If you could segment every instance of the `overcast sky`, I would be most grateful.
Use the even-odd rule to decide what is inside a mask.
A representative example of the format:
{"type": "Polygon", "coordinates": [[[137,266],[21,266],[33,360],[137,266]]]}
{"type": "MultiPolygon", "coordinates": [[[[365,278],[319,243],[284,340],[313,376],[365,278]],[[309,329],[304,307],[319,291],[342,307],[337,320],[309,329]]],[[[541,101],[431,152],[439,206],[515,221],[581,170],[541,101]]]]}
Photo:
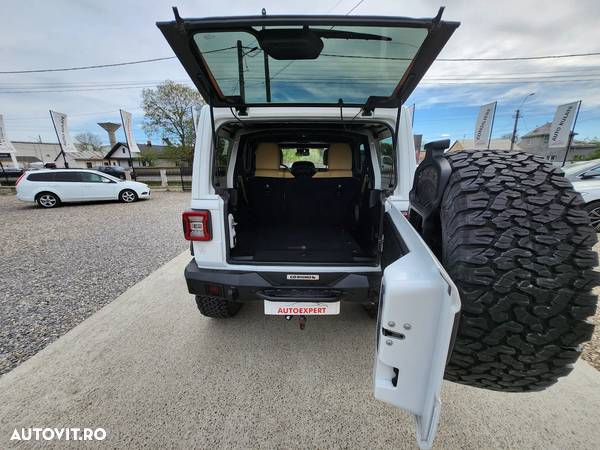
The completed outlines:
{"type": "MultiPolygon", "coordinates": [[[[156,26],[155,21],[172,20],[171,6],[175,4],[183,17],[259,14],[264,6],[269,14],[346,14],[359,0],[305,0],[301,2],[285,0],[162,1],[92,0],[3,0],[0,33],[0,71],[79,66],[172,56],[172,52],[156,26]]],[[[521,134],[551,119],[557,104],[583,99],[576,131],[582,139],[600,136],[600,56],[559,59],[509,62],[436,62],[407,103],[416,103],[415,132],[425,134],[424,140],[472,138],[478,106],[495,100],[499,101],[494,131],[495,137],[512,131],[512,112],[528,93],[535,92],[525,105],[519,129],[521,134]],[[516,77],[534,77],[543,81],[523,83],[500,83],[516,77]],[[472,84],[476,77],[487,77],[486,84],[472,84]]],[[[35,74],[0,75],[0,112],[4,115],[9,139],[57,141],[47,111],[52,109],[69,114],[72,135],[85,131],[95,132],[106,142],[106,135],[95,123],[104,121],[120,121],[118,108],[127,109],[134,114],[136,139],[142,143],[147,139],[141,128],[140,85],[150,86],[166,79],[189,81],[177,59],[115,68],[35,74]],[[107,89],[109,84],[120,89],[107,89]]],[[[489,1],[465,1],[447,0],[444,18],[463,22],[439,57],[508,57],[600,52],[600,2],[589,0],[570,2],[515,0],[489,1]]],[[[433,1],[366,0],[353,11],[353,15],[392,15],[432,17],[442,3],[433,1]]]]}

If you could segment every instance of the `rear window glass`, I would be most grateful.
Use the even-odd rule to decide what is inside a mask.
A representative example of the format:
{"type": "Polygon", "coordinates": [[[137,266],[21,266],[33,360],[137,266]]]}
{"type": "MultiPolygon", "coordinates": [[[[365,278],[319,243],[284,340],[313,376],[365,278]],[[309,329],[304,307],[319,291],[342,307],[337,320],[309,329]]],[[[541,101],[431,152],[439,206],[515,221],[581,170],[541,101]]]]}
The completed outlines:
{"type": "Polygon", "coordinates": [[[69,172],[65,171],[63,172],[55,172],[54,175],[54,181],[61,182],[76,182],[80,181],[79,172],[69,172]]]}
{"type": "Polygon", "coordinates": [[[99,183],[104,181],[102,180],[108,180],[107,178],[97,174],[89,172],[81,172],[80,174],[79,172],[80,180],[80,181],[85,182],[92,182],[99,183]]]}
{"type": "Polygon", "coordinates": [[[381,189],[389,189],[394,187],[396,182],[395,169],[395,153],[393,147],[393,141],[391,136],[378,140],[378,155],[381,174],[381,189]]]}
{"type": "MultiPolygon", "coordinates": [[[[242,96],[246,103],[269,103],[267,86],[270,82],[270,101],[276,103],[337,103],[340,98],[347,104],[364,104],[369,96],[390,96],[410,66],[428,33],[426,28],[347,26],[316,26],[310,28],[312,45],[322,41],[323,47],[314,59],[275,59],[268,55],[267,60],[259,42],[262,31],[277,32],[276,27],[268,27],[264,30],[252,27],[236,31],[215,31],[196,33],[193,38],[196,45],[224,96],[242,96]]],[[[300,26],[288,26],[284,32],[303,33],[300,26]]]]}
{"type": "Polygon", "coordinates": [[[33,173],[29,175],[28,174],[27,180],[32,181],[53,181],[54,175],[54,173],[33,173]]]}
{"type": "Polygon", "coordinates": [[[310,161],[314,164],[316,168],[326,168],[325,160],[326,150],[325,148],[290,148],[282,147],[282,163],[290,169],[294,162],[299,161],[310,161]]]}
{"type": "Polygon", "coordinates": [[[215,187],[227,187],[227,174],[228,166],[231,156],[233,145],[233,139],[228,134],[219,132],[217,136],[217,147],[214,158],[213,183],[215,187]]]}

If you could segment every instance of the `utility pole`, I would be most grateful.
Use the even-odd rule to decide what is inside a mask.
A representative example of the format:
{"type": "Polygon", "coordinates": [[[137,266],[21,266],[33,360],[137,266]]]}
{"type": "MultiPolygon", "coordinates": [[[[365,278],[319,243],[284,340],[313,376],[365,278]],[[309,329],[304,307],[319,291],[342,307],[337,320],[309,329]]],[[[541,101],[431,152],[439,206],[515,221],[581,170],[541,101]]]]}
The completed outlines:
{"type": "Polygon", "coordinates": [[[516,111],[514,125],[511,139],[510,150],[513,150],[514,144],[516,140],[516,136],[518,124],[518,121],[521,116],[520,115],[520,109],[517,109],[516,111]]]}
{"type": "Polygon", "coordinates": [[[522,117],[521,113],[521,109],[525,103],[528,98],[536,94],[534,93],[530,93],[526,95],[517,109],[515,115],[515,119],[513,131],[512,135],[511,140],[510,150],[513,150],[514,145],[516,141],[516,138],[518,126],[518,120],[522,117]]]}

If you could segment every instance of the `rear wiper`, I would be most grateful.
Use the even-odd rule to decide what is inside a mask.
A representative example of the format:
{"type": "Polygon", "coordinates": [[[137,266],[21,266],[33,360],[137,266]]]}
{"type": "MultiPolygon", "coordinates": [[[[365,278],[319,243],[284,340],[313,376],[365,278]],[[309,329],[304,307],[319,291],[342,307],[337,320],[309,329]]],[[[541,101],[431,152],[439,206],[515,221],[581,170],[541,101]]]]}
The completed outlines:
{"type": "Polygon", "coordinates": [[[363,40],[369,40],[390,41],[393,39],[391,37],[372,34],[347,31],[336,30],[326,29],[318,29],[312,28],[309,30],[316,34],[320,37],[330,39],[340,39],[363,40]]]}

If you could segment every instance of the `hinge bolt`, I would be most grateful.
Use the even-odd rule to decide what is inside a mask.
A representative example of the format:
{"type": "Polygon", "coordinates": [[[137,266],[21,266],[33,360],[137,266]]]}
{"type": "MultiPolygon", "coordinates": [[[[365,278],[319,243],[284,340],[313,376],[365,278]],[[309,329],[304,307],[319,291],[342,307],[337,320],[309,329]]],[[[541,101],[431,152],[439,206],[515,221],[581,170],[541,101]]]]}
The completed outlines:
{"type": "Polygon", "coordinates": [[[410,330],[412,327],[410,323],[405,323],[403,326],[404,329],[406,330],[410,330]]]}
{"type": "Polygon", "coordinates": [[[386,345],[391,346],[393,343],[394,342],[390,339],[387,339],[386,341],[386,345]]]}
{"type": "Polygon", "coordinates": [[[388,324],[389,327],[395,327],[395,325],[396,325],[394,321],[389,321],[388,324]]]}

